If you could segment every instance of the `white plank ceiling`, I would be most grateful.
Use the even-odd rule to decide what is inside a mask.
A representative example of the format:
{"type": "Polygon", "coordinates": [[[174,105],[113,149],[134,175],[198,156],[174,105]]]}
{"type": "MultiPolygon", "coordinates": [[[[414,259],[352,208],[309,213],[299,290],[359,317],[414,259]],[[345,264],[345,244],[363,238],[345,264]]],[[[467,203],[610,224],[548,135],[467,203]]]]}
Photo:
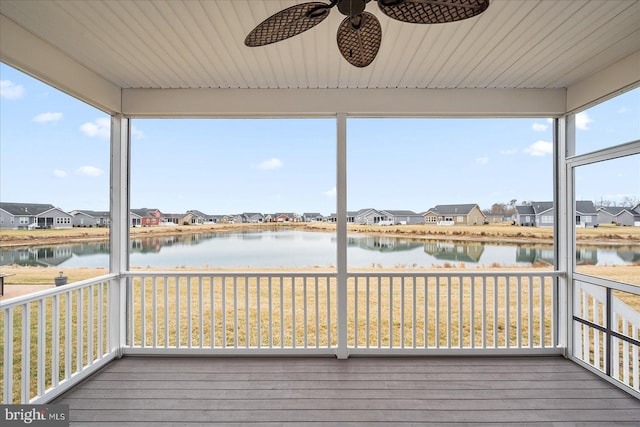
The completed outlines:
{"type": "Polygon", "coordinates": [[[321,88],[523,88],[553,89],[569,87],[640,49],[640,0],[493,0],[487,11],[478,17],[455,23],[431,25],[406,24],[382,15],[374,1],[366,9],[378,17],[382,25],[383,39],[378,57],[368,68],[360,69],[351,66],[341,57],[336,44],[336,30],[343,17],[335,8],[325,21],[299,36],[268,46],[256,48],[244,47],[244,38],[253,27],[272,14],[303,1],[266,0],[136,1],[1,0],[0,13],[116,86],[123,89],[150,88],[310,89],[321,88]]]}

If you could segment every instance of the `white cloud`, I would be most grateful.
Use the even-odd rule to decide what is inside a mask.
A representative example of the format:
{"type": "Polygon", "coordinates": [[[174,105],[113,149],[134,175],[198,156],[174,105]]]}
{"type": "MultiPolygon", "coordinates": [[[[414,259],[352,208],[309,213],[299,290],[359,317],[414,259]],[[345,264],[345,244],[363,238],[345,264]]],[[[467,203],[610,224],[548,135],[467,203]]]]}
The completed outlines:
{"type": "Polygon", "coordinates": [[[626,107],[624,106],[620,108],[617,111],[618,114],[623,114],[628,112],[630,110],[626,107]]]}
{"type": "Polygon", "coordinates": [[[337,193],[337,188],[334,186],[333,188],[324,192],[324,195],[331,197],[335,197],[337,193]]]}
{"type": "Polygon", "coordinates": [[[489,162],[489,158],[485,156],[484,157],[480,157],[475,159],[475,163],[480,165],[484,165],[488,163],[489,162]]]}
{"type": "Polygon", "coordinates": [[[283,163],[280,159],[276,158],[271,158],[273,159],[266,160],[260,163],[257,167],[258,169],[263,170],[274,170],[282,167],[283,163]]]}
{"type": "Polygon", "coordinates": [[[518,150],[514,148],[515,149],[500,150],[500,154],[505,155],[512,155],[516,154],[518,150]]]}
{"type": "Polygon", "coordinates": [[[36,116],[31,120],[34,122],[40,123],[55,122],[61,120],[63,117],[63,113],[59,112],[45,112],[47,113],[43,113],[36,116]]]}
{"type": "Polygon", "coordinates": [[[528,147],[523,150],[526,153],[532,156],[536,156],[540,157],[548,154],[552,154],[553,150],[553,143],[541,140],[539,140],[534,143],[528,147]]]}
{"type": "Polygon", "coordinates": [[[553,124],[553,118],[548,118],[546,119],[547,123],[552,124],[553,124]]]}
{"type": "Polygon", "coordinates": [[[54,169],[52,173],[54,177],[60,178],[64,178],[67,176],[67,172],[64,171],[59,169],[54,169]]]}
{"type": "Polygon", "coordinates": [[[79,129],[86,135],[90,137],[94,137],[109,138],[110,134],[110,120],[107,118],[99,118],[92,122],[84,123],[79,129]]]}
{"type": "Polygon", "coordinates": [[[10,100],[13,100],[22,98],[25,92],[24,87],[21,85],[16,84],[8,80],[0,80],[0,97],[10,100]]]}
{"type": "Polygon", "coordinates": [[[105,172],[100,169],[96,167],[90,166],[82,166],[76,170],[76,174],[86,176],[92,177],[96,177],[101,175],[105,172]]]}
{"type": "Polygon", "coordinates": [[[131,134],[132,138],[139,139],[143,139],[144,137],[144,133],[140,130],[138,129],[134,126],[132,126],[131,130],[131,134]]]}
{"type": "Polygon", "coordinates": [[[542,132],[547,130],[548,129],[548,125],[547,124],[539,123],[533,123],[532,128],[532,130],[539,132],[542,132]]]}
{"type": "Polygon", "coordinates": [[[589,130],[589,124],[593,122],[593,120],[588,116],[587,112],[582,112],[575,115],[575,124],[577,129],[584,130],[589,130]]]}

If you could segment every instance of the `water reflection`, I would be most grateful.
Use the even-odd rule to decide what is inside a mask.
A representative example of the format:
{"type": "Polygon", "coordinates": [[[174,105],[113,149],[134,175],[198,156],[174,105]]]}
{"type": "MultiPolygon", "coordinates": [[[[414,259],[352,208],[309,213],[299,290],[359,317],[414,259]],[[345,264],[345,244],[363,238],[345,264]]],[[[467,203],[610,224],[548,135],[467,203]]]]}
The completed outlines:
{"type": "MultiPolygon", "coordinates": [[[[229,267],[245,266],[262,267],[283,267],[334,266],[336,261],[336,237],[334,233],[306,232],[298,230],[254,231],[245,230],[237,233],[199,233],[171,236],[135,238],[131,242],[131,266],[171,268],[179,266],[206,267],[210,266],[229,267]]],[[[351,267],[366,267],[373,264],[386,266],[411,265],[426,267],[447,265],[488,266],[497,264],[503,266],[528,266],[544,264],[553,265],[554,251],[552,245],[529,244],[489,244],[478,242],[457,242],[399,238],[386,236],[350,235],[348,239],[348,262],[351,267]]],[[[109,242],[102,242],[19,249],[0,250],[0,265],[42,266],[55,267],[108,267],[109,242]]],[[[576,255],[577,265],[620,265],[640,262],[640,245],[620,247],[579,246],[576,255]]]]}

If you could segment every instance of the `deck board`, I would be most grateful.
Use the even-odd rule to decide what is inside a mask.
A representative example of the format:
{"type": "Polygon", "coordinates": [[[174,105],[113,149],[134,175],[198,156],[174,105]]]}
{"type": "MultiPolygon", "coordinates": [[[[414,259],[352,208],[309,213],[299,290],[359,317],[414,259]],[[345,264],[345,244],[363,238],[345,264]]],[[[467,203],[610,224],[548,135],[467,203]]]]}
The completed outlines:
{"type": "Polygon", "coordinates": [[[421,358],[352,358],[345,360],[322,358],[159,358],[127,357],[111,363],[99,372],[55,401],[70,405],[71,425],[151,425],[155,426],[200,424],[217,425],[338,425],[342,426],[389,425],[472,425],[479,424],[560,425],[576,423],[596,425],[640,425],[640,401],[572,362],[559,357],[421,358]]]}

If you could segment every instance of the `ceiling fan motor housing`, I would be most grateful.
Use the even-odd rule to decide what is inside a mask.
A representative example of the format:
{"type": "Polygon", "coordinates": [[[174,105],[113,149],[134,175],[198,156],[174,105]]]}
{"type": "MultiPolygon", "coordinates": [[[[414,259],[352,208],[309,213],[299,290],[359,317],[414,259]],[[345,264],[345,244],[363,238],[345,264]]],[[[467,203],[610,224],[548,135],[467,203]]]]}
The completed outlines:
{"type": "Polygon", "coordinates": [[[365,10],[366,6],[366,0],[339,0],[337,4],[338,9],[343,15],[348,16],[355,16],[361,14],[365,10]]]}

